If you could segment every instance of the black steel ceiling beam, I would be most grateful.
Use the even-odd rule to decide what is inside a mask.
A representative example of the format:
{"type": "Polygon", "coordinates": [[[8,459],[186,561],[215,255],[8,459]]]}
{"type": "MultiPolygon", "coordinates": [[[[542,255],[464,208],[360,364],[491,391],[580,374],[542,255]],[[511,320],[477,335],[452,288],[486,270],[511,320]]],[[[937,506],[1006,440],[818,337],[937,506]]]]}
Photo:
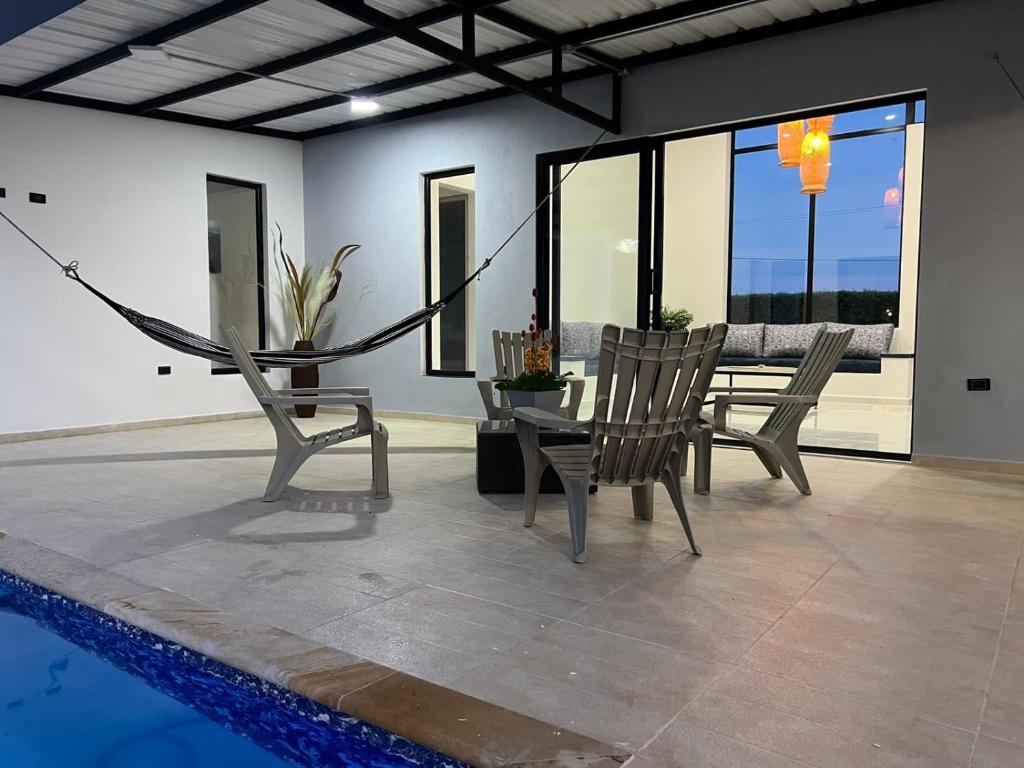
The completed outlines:
{"type": "MultiPolygon", "coordinates": [[[[392,35],[381,29],[373,28],[268,62],[250,68],[251,74],[234,73],[145,100],[134,105],[134,111],[139,114],[250,82],[264,76],[270,76],[320,61],[389,39],[392,35]]],[[[403,20],[415,27],[428,26],[455,18],[463,14],[460,8],[443,5],[409,16],[403,20]]],[[[484,8],[506,0],[475,0],[473,8],[484,8]]]]}
{"type": "MultiPolygon", "coordinates": [[[[928,4],[937,0],[887,0],[887,2],[873,2],[815,14],[697,42],[678,45],[620,60],[628,70],[708,52],[769,39],[928,4]]],[[[302,134],[303,139],[346,132],[376,125],[389,123],[501,98],[515,94],[510,88],[497,88],[474,94],[416,107],[311,130],[302,134]]],[[[603,67],[593,66],[564,74],[564,82],[587,80],[607,74],[603,67]]],[[[612,86],[621,90],[621,78],[612,86]]],[[[666,11],[677,6],[670,6],[661,10],[666,11]]],[[[595,26],[581,32],[599,28],[595,26]]],[[[436,70],[429,70],[425,75],[436,70]]]]}
{"type": "Polygon", "coordinates": [[[620,128],[611,118],[554,94],[532,82],[507,72],[499,66],[485,62],[409,24],[405,20],[393,17],[364,4],[361,0],[317,0],[322,4],[353,17],[433,54],[521,93],[531,97],[565,113],[617,134],[620,128]]]}
{"type": "MultiPolygon", "coordinates": [[[[495,7],[478,10],[479,16],[530,38],[547,44],[548,48],[558,48],[564,52],[566,51],[566,42],[560,34],[543,26],[510,12],[503,8],[495,7]]],[[[568,46],[568,50],[578,56],[618,74],[623,74],[625,68],[623,62],[617,58],[585,46],[568,46]]],[[[462,4],[456,1],[457,6],[462,4]]]]}
{"type": "Polygon", "coordinates": [[[266,0],[223,0],[202,10],[134,38],[125,43],[116,45],[16,87],[15,95],[19,97],[30,97],[54,86],[128,57],[132,46],[157,46],[176,38],[217,22],[260,4],[266,0]]]}
{"type": "Polygon", "coordinates": [[[250,115],[228,121],[224,127],[234,129],[243,128],[339,105],[351,101],[350,97],[343,94],[329,95],[315,99],[250,115]]]}
{"type": "Polygon", "coordinates": [[[695,19],[765,2],[767,0],[687,0],[674,4],[567,32],[560,36],[564,46],[580,46],[596,43],[695,19]]]}
{"type": "MultiPolygon", "coordinates": [[[[69,106],[91,109],[118,114],[132,115],[130,105],[104,100],[46,91],[31,96],[30,100],[69,106]]],[[[230,129],[228,121],[166,110],[159,110],[151,113],[146,117],[172,122],[211,128],[230,129]]],[[[301,133],[254,126],[235,129],[244,133],[283,139],[301,140],[301,133]]],[[[0,85],[0,96],[16,97],[15,87],[0,85]]]]}

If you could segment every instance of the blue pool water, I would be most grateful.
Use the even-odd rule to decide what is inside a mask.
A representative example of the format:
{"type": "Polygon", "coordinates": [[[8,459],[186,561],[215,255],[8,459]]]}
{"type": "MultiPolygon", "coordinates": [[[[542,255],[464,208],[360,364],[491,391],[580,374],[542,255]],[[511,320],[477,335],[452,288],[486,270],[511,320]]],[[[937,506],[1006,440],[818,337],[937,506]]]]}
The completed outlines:
{"type": "Polygon", "coordinates": [[[332,710],[8,574],[0,570],[0,764],[5,768],[230,768],[275,768],[293,766],[363,768],[467,768],[461,763],[332,710]]]}

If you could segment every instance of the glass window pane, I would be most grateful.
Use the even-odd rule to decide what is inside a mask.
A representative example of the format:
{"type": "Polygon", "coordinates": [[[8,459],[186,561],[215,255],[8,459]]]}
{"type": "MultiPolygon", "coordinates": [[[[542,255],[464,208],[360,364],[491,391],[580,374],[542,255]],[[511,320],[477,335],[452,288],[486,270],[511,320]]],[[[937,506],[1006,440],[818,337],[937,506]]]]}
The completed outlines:
{"type": "Polygon", "coordinates": [[[774,323],[798,323],[803,321],[807,269],[809,204],[807,197],[800,193],[800,181],[796,169],[780,169],[775,151],[767,150],[735,156],[733,199],[733,231],[729,320],[733,323],[767,322],[774,323]]]}
{"type": "Polygon", "coordinates": [[[759,146],[776,146],[778,141],[777,124],[770,125],[736,131],[735,134],[735,147],[738,149],[759,146]]]}
{"type": "MultiPolygon", "coordinates": [[[[224,329],[235,328],[249,349],[259,349],[261,345],[261,317],[262,291],[261,287],[262,241],[258,231],[260,192],[252,186],[207,179],[208,230],[208,255],[211,339],[225,344],[224,329]]],[[[212,369],[233,369],[235,365],[212,362],[212,369]]]]}
{"type": "Polygon", "coordinates": [[[902,199],[901,172],[904,160],[904,132],[873,135],[834,142],[832,146],[832,166],[827,192],[817,196],[816,207],[812,320],[862,324],[896,322],[898,314],[902,199]]]}
{"type": "Polygon", "coordinates": [[[880,128],[886,128],[905,125],[907,111],[906,104],[895,104],[888,106],[837,114],[832,130],[832,135],[839,135],[847,133],[880,128]]]}

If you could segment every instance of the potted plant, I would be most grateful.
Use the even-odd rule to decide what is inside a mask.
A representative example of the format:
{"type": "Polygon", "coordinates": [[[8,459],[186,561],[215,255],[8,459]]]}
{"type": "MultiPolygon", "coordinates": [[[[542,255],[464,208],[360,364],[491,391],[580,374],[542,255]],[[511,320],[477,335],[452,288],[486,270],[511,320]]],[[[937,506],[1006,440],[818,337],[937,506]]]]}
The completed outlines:
{"type": "MultiPolygon", "coordinates": [[[[524,370],[519,376],[511,380],[498,382],[494,387],[505,394],[511,407],[534,407],[554,413],[559,413],[565,389],[568,383],[567,378],[553,373],[551,369],[552,353],[557,339],[553,335],[546,339],[544,331],[536,327],[537,316],[535,311],[531,316],[531,322],[528,329],[520,333],[524,342],[524,370]]],[[[536,302],[537,290],[533,289],[533,295],[536,302]]]]}
{"type": "MultiPolygon", "coordinates": [[[[330,264],[312,265],[306,262],[300,271],[284,248],[281,228],[277,224],[277,237],[274,243],[275,265],[278,275],[278,295],[288,320],[295,330],[296,338],[294,350],[315,350],[314,338],[334,321],[334,313],[326,309],[337,295],[342,277],[340,266],[347,257],[362,246],[355,244],[341,246],[330,264]]],[[[319,376],[318,365],[291,367],[291,388],[315,388],[319,386],[319,376]]],[[[316,414],[316,405],[295,405],[296,417],[311,418],[316,414]]]]}
{"type": "Polygon", "coordinates": [[[667,305],[662,307],[661,314],[661,329],[666,332],[686,330],[694,319],[693,314],[684,308],[673,308],[667,305]]]}

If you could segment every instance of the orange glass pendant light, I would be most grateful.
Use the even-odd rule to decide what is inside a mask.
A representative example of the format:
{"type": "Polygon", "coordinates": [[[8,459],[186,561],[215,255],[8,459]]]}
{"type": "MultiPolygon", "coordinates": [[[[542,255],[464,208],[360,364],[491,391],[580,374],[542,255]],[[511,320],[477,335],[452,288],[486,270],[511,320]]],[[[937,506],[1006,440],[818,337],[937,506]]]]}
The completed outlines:
{"type": "Polygon", "coordinates": [[[829,177],[831,161],[830,156],[830,141],[827,133],[821,129],[808,131],[803,140],[801,150],[800,173],[803,194],[815,195],[826,192],[826,184],[829,177]]]}
{"type": "Polygon", "coordinates": [[[809,131],[823,131],[827,134],[831,134],[835,119],[835,115],[827,115],[808,119],[807,122],[809,131]]]}
{"type": "Polygon", "coordinates": [[[778,124],[778,144],[779,166],[783,168],[792,168],[800,165],[801,144],[804,137],[804,120],[796,120],[778,124]]]}

